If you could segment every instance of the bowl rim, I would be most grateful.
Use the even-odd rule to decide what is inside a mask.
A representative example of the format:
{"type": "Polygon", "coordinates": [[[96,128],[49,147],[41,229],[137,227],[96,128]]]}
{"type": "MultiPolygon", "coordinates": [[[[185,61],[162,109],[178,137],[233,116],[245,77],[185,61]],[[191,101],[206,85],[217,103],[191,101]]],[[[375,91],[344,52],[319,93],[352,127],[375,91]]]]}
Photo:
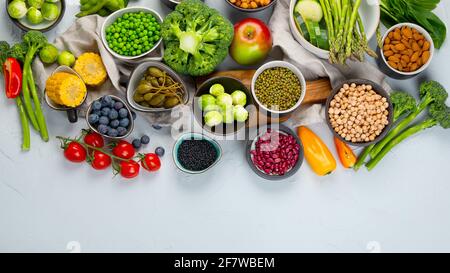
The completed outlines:
{"type": "Polygon", "coordinates": [[[139,106],[132,100],[132,96],[131,92],[133,92],[136,90],[131,90],[130,84],[134,76],[136,75],[138,68],[141,68],[143,66],[156,66],[164,70],[169,73],[172,78],[173,78],[182,85],[184,92],[184,100],[182,105],[188,105],[190,97],[189,91],[187,85],[178,73],[165,64],[161,62],[157,61],[146,61],[141,63],[134,67],[128,79],[128,84],[126,90],[126,99],[129,105],[135,110],[140,112],[149,113],[154,113],[169,112],[173,110],[176,106],[168,109],[162,108],[148,108],[139,106]]]}
{"type": "Polygon", "coordinates": [[[108,94],[103,96],[99,97],[91,102],[86,112],[85,118],[88,126],[90,129],[104,137],[104,138],[112,140],[121,140],[126,138],[130,135],[134,128],[134,121],[131,109],[129,107],[125,101],[119,97],[114,95],[108,94]],[[90,124],[88,119],[89,115],[89,114],[92,110],[92,107],[94,102],[99,100],[105,96],[109,96],[116,100],[122,102],[128,111],[130,123],[127,129],[128,129],[127,132],[128,133],[123,136],[112,137],[105,134],[101,134],[94,126],[90,124]]]}
{"type": "MultiPolygon", "coordinates": [[[[200,122],[197,115],[195,115],[195,111],[196,103],[195,99],[200,97],[199,95],[200,89],[201,89],[208,84],[215,81],[222,79],[232,80],[238,82],[246,89],[241,91],[245,92],[247,96],[247,103],[245,107],[252,105],[256,105],[251,92],[244,83],[240,80],[234,77],[228,76],[215,76],[205,81],[200,85],[199,85],[194,94],[193,98],[193,102],[191,108],[195,121],[200,125],[202,129],[207,131],[207,132],[217,136],[229,136],[234,135],[240,132],[245,129],[248,125],[250,121],[250,117],[245,121],[244,125],[239,128],[231,133],[218,133],[210,129],[209,126],[203,126],[203,122],[200,122]],[[249,96],[251,97],[251,101],[249,101],[249,96]]],[[[235,120],[233,124],[237,123],[235,120]]]]}
{"type": "Polygon", "coordinates": [[[66,8],[66,5],[65,0],[60,0],[61,6],[60,14],[57,19],[53,21],[53,23],[49,26],[45,28],[41,29],[36,29],[30,28],[24,25],[17,19],[12,18],[9,14],[8,9],[8,4],[14,0],[7,0],[5,1],[6,5],[6,13],[11,21],[18,27],[22,30],[25,31],[29,31],[33,30],[43,32],[48,32],[59,24],[64,16],[66,8]]]}
{"type": "MultiPolygon", "coordinates": [[[[305,49],[319,57],[324,58],[329,58],[323,56],[329,56],[330,51],[322,49],[312,44],[308,41],[300,34],[295,22],[293,14],[295,5],[299,0],[291,0],[289,10],[289,14],[290,28],[292,33],[294,37],[298,36],[303,42],[308,44],[310,48],[304,46],[299,40],[299,42],[305,49]]],[[[379,24],[375,24],[373,28],[369,31],[365,27],[367,39],[369,41],[375,34],[377,30],[379,24]]],[[[378,18],[378,23],[381,18],[381,14],[380,3],[379,1],[375,1],[375,5],[377,6],[375,17],[378,18]]]]}
{"type": "Polygon", "coordinates": [[[340,82],[336,86],[332,91],[327,100],[325,106],[325,117],[328,128],[332,131],[333,135],[343,142],[351,146],[366,147],[377,143],[383,139],[387,135],[391,129],[393,125],[393,106],[392,101],[389,94],[381,85],[370,80],[364,79],[350,79],[348,80],[344,80],[340,82]],[[332,100],[340,90],[344,84],[351,84],[354,83],[360,85],[364,84],[367,85],[371,85],[376,93],[386,98],[389,105],[388,109],[389,113],[388,118],[389,124],[385,126],[381,134],[375,138],[375,140],[368,142],[358,142],[356,143],[346,140],[335,131],[331,124],[329,116],[329,112],[330,104],[332,100]]]}
{"type": "Polygon", "coordinates": [[[180,170],[185,173],[192,174],[201,174],[209,170],[219,163],[222,158],[223,152],[223,150],[221,146],[217,141],[210,137],[205,134],[196,132],[187,132],[180,135],[175,142],[173,146],[172,153],[172,158],[176,167],[180,170]],[[219,153],[214,163],[204,170],[198,171],[192,171],[185,168],[184,168],[178,160],[177,155],[178,154],[177,147],[181,141],[185,140],[185,139],[190,136],[199,137],[200,139],[209,141],[210,142],[218,149],[218,153],[219,153]]]}
{"type": "Polygon", "coordinates": [[[418,70],[411,72],[403,72],[393,68],[389,65],[384,55],[384,50],[381,46],[380,48],[380,52],[381,58],[388,68],[395,73],[405,76],[414,76],[419,74],[428,68],[430,65],[434,56],[435,48],[434,42],[429,33],[429,32],[419,25],[412,23],[407,22],[403,23],[399,23],[394,25],[387,30],[383,36],[381,41],[383,45],[390,32],[397,28],[402,28],[400,27],[407,26],[413,28],[414,28],[418,31],[423,35],[424,35],[427,40],[430,44],[430,57],[427,63],[423,65],[418,70]]]}
{"type": "Polygon", "coordinates": [[[147,7],[139,6],[133,6],[122,9],[118,10],[106,17],[102,25],[101,30],[101,40],[104,46],[111,55],[116,58],[123,60],[133,60],[141,58],[146,56],[155,50],[161,45],[162,41],[162,35],[160,38],[154,45],[150,50],[136,56],[124,56],[117,53],[112,50],[109,46],[106,40],[106,27],[107,23],[112,24],[108,22],[115,16],[119,16],[122,14],[129,12],[134,12],[145,11],[148,13],[150,13],[156,17],[160,24],[162,25],[163,19],[159,13],[153,9],[147,7]]]}
{"type": "Polygon", "coordinates": [[[280,115],[292,113],[300,107],[305,97],[307,89],[306,88],[306,80],[302,72],[293,64],[286,61],[272,61],[266,63],[258,68],[253,76],[251,86],[251,91],[253,98],[257,105],[269,113],[278,114],[280,115]],[[281,111],[273,110],[268,108],[260,102],[256,95],[255,88],[256,81],[259,76],[263,72],[268,69],[275,68],[277,67],[283,67],[288,69],[292,71],[296,75],[299,80],[301,84],[301,93],[300,97],[294,106],[289,109],[281,111]]]}
{"type": "Polygon", "coordinates": [[[231,0],[226,0],[227,3],[235,8],[240,11],[249,13],[262,11],[276,4],[277,2],[277,0],[271,0],[273,1],[269,4],[265,6],[254,9],[246,9],[239,7],[234,4],[229,1],[231,0]]]}
{"type": "Polygon", "coordinates": [[[286,174],[282,176],[276,175],[269,175],[263,172],[256,167],[252,161],[252,157],[250,153],[252,149],[253,144],[256,140],[258,138],[268,129],[273,127],[273,125],[269,124],[258,128],[259,135],[258,133],[254,138],[247,140],[245,152],[246,154],[246,159],[249,166],[258,176],[267,180],[272,181],[278,181],[286,179],[292,176],[298,172],[303,164],[304,160],[304,148],[302,143],[300,139],[296,133],[290,128],[282,124],[277,124],[278,128],[273,130],[285,133],[291,135],[295,138],[297,143],[300,146],[299,157],[296,163],[286,174]]]}

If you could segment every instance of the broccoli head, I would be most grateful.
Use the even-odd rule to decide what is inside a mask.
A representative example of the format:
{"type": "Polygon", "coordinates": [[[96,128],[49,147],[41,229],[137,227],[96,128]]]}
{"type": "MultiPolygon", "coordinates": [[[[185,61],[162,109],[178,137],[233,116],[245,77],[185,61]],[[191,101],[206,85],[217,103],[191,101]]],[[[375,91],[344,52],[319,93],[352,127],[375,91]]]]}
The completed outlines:
{"type": "Polygon", "coordinates": [[[23,37],[23,42],[27,45],[29,52],[32,56],[32,58],[35,54],[37,52],[48,43],[48,41],[46,37],[42,32],[38,31],[31,30],[26,33],[23,37]]]}
{"type": "Polygon", "coordinates": [[[421,104],[422,108],[424,108],[428,105],[432,103],[443,103],[447,100],[448,96],[448,94],[444,87],[439,83],[435,81],[426,81],[421,84],[420,89],[420,96],[422,100],[421,104]]]}
{"type": "Polygon", "coordinates": [[[438,124],[445,129],[446,129],[450,128],[450,108],[443,103],[434,103],[430,105],[429,110],[429,116],[438,124]]]}
{"type": "Polygon", "coordinates": [[[9,57],[15,58],[16,59],[22,62],[24,62],[28,49],[27,45],[24,43],[17,43],[11,47],[8,53],[9,57]]]}
{"type": "Polygon", "coordinates": [[[410,113],[416,109],[416,101],[413,96],[412,97],[409,93],[402,91],[395,91],[390,94],[390,96],[394,109],[394,120],[398,120],[399,118],[405,114],[406,114],[410,113]]]}
{"type": "Polygon", "coordinates": [[[5,41],[0,41],[0,68],[4,63],[8,57],[8,53],[10,48],[10,45],[5,41]]]}
{"type": "Polygon", "coordinates": [[[178,73],[194,76],[201,76],[211,73],[225,58],[228,54],[228,49],[232,41],[234,33],[233,25],[217,11],[209,7],[199,0],[184,0],[176,7],[175,11],[171,13],[164,19],[161,32],[166,48],[164,56],[164,61],[178,73]]]}

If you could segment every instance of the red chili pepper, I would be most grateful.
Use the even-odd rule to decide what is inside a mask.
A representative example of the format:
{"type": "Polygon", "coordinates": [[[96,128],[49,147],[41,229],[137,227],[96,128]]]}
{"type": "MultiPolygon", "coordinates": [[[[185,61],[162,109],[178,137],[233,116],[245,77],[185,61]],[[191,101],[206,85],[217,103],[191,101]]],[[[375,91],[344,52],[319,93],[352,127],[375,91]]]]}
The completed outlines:
{"type": "Polygon", "coordinates": [[[6,96],[11,99],[16,98],[20,93],[22,86],[22,72],[20,64],[16,59],[12,58],[7,58],[7,59],[3,65],[3,69],[5,81],[6,91],[6,96]]]}

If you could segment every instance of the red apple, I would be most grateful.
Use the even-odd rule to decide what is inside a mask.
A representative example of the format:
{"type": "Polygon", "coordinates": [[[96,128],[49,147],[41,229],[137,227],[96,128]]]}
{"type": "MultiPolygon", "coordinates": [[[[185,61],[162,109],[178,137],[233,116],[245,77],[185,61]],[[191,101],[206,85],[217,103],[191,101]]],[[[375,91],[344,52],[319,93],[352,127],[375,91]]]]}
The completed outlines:
{"type": "Polygon", "coordinates": [[[270,30],[265,23],[258,19],[252,18],[247,18],[235,24],[234,28],[235,32],[233,41],[230,48],[230,55],[238,64],[245,65],[254,65],[264,60],[272,49],[272,42],[273,42],[270,30]]]}

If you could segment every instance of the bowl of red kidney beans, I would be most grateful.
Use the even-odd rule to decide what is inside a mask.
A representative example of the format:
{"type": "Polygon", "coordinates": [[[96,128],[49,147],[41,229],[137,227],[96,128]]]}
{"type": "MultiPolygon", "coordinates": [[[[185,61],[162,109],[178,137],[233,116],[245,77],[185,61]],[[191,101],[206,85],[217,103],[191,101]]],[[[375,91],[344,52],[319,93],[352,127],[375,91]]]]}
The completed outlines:
{"type": "Polygon", "coordinates": [[[246,156],[249,164],[253,171],[259,176],[268,180],[281,180],[292,176],[299,170],[303,162],[304,154],[303,147],[299,138],[292,130],[285,126],[280,124],[270,125],[258,129],[257,136],[247,142],[246,156]]]}

